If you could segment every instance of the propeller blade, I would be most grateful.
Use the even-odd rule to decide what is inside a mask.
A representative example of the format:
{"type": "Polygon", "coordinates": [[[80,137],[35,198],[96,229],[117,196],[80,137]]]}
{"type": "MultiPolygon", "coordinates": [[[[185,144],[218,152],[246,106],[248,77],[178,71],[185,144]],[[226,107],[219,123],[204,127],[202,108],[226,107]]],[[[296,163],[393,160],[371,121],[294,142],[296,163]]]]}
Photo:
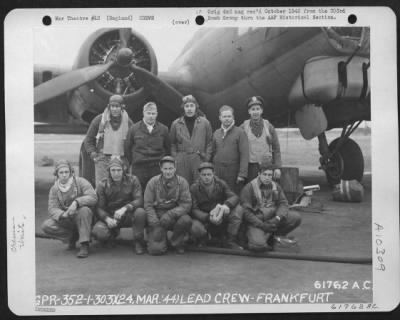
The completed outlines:
{"type": "Polygon", "coordinates": [[[34,104],[38,104],[45,101],[65,93],[81,86],[97,78],[105,72],[116,62],[111,61],[106,64],[95,65],[75,70],[69,72],[59,76],[51,80],[45,82],[34,88],[34,104]]]}
{"type": "Polygon", "coordinates": [[[127,47],[127,43],[131,36],[131,29],[129,28],[123,28],[119,29],[119,35],[121,43],[120,47],[122,48],[126,48],[127,47]]]}
{"type": "MultiPolygon", "coordinates": [[[[181,113],[180,107],[182,102],[183,95],[172,86],[158,77],[154,74],[147,70],[136,65],[131,65],[131,68],[134,72],[138,80],[146,90],[150,91],[155,98],[164,105],[168,107],[171,111],[177,114],[181,113]]],[[[199,115],[206,117],[204,113],[199,109],[198,111],[199,115]]]]}
{"type": "Polygon", "coordinates": [[[176,107],[181,105],[182,99],[182,94],[170,85],[164,81],[163,81],[154,74],[147,70],[136,65],[131,65],[131,69],[135,72],[135,74],[139,81],[143,85],[145,89],[149,90],[156,98],[172,108],[175,113],[176,111],[176,107]]]}

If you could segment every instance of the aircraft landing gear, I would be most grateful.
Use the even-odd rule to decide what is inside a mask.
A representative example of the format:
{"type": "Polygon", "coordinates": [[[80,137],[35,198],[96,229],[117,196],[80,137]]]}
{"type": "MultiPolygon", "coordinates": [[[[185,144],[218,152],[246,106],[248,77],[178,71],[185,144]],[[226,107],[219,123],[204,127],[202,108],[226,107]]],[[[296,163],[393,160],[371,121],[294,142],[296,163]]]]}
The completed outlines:
{"type": "Polygon", "coordinates": [[[356,180],[361,181],[364,173],[364,160],[362,152],[358,144],[353,140],[348,137],[352,134],[362,121],[360,121],[355,124],[352,124],[343,128],[341,136],[332,141],[328,146],[328,144],[325,133],[318,136],[319,142],[319,149],[321,156],[320,161],[321,167],[325,172],[328,182],[332,186],[340,182],[340,180],[356,180]]]}

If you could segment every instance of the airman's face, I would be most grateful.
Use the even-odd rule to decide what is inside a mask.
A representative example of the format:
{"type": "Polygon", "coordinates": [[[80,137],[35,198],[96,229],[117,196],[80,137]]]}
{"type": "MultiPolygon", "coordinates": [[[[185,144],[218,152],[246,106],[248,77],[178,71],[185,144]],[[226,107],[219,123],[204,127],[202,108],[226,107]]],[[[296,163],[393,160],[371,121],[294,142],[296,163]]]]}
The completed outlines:
{"type": "Polygon", "coordinates": [[[212,183],[214,177],[214,173],[212,169],[206,168],[204,170],[203,168],[199,174],[201,181],[206,185],[208,185],[212,183]]]}
{"type": "Polygon", "coordinates": [[[227,128],[233,123],[234,119],[233,114],[231,110],[225,110],[220,113],[220,117],[219,118],[221,122],[222,125],[226,128],[227,128]]]}
{"type": "Polygon", "coordinates": [[[112,103],[109,105],[111,116],[114,117],[119,117],[121,114],[122,110],[122,106],[118,103],[112,103]]]}
{"type": "Polygon", "coordinates": [[[184,112],[187,117],[191,117],[195,116],[196,110],[196,104],[192,102],[187,102],[184,106],[184,112]]]}
{"type": "Polygon", "coordinates": [[[155,122],[157,118],[158,112],[156,107],[152,107],[154,108],[148,108],[144,111],[143,112],[143,118],[146,123],[150,125],[153,125],[155,122]]]}
{"type": "Polygon", "coordinates": [[[161,172],[162,174],[165,179],[170,179],[174,177],[176,170],[175,166],[173,163],[169,162],[164,162],[161,166],[161,172]]]}
{"type": "Polygon", "coordinates": [[[249,113],[251,119],[257,120],[261,118],[263,111],[263,110],[260,105],[255,104],[248,109],[248,113],[249,113]]]}
{"type": "Polygon", "coordinates": [[[272,182],[273,174],[273,170],[268,170],[270,169],[266,170],[265,170],[259,173],[259,177],[262,184],[270,184],[272,182]]]}
{"type": "Polygon", "coordinates": [[[123,169],[121,167],[117,166],[114,166],[110,168],[110,174],[113,181],[118,182],[122,180],[123,174],[123,169]]]}
{"type": "Polygon", "coordinates": [[[70,177],[71,173],[69,167],[62,167],[58,169],[57,174],[59,181],[63,184],[67,183],[67,182],[70,177]]]}

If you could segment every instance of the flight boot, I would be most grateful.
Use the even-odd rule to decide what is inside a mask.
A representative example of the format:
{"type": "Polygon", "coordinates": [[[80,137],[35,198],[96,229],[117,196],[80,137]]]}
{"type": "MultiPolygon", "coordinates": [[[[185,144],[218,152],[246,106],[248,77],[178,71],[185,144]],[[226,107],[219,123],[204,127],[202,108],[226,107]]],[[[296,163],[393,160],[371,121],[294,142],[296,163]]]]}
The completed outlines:
{"type": "Polygon", "coordinates": [[[180,255],[184,254],[185,250],[183,245],[180,245],[176,247],[175,248],[176,253],[180,255]]]}
{"type": "Polygon", "coordinates": [[[243,250],[243,247],[242,247],[236,242],[235,237],[234,235],[228,234],[224,242],[224,246],[230,249],[237,250],[243,250]]]}
{"type": "Polygon", "coordinates": [[[137,255],[141,255],[145,253],[145,250],[146,246],[144,241],[144,237],[143,239],[136,239],[135,242],[135,252],[137,255]]]}
{"type": "Polygon", "coordinates": [[[71,251],[76,249],[76,243],[79,237],[79,234],[76,232],[75,231],[69,240],[68,243],[67,250],[71,251]]]}
{"type": "Polygon", "coordinates": [[[87,258],[89,254],[89,243],[87,242],[82,242],[78,253],[77,252],[77,257],[80,258],[87,258]]]}

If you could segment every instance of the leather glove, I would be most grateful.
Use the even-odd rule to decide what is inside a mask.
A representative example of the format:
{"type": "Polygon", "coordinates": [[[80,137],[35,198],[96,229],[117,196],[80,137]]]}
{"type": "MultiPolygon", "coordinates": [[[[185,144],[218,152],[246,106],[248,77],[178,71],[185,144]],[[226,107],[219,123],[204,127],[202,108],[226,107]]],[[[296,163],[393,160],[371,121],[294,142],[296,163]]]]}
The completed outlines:
{"type": "Polygon", "coordinates": [[[262,228],[263,231],[266,232],[271,233],[276,231],[277,230],[277,226],[274,224],[268,222],[264,222],[262,228]]]}

